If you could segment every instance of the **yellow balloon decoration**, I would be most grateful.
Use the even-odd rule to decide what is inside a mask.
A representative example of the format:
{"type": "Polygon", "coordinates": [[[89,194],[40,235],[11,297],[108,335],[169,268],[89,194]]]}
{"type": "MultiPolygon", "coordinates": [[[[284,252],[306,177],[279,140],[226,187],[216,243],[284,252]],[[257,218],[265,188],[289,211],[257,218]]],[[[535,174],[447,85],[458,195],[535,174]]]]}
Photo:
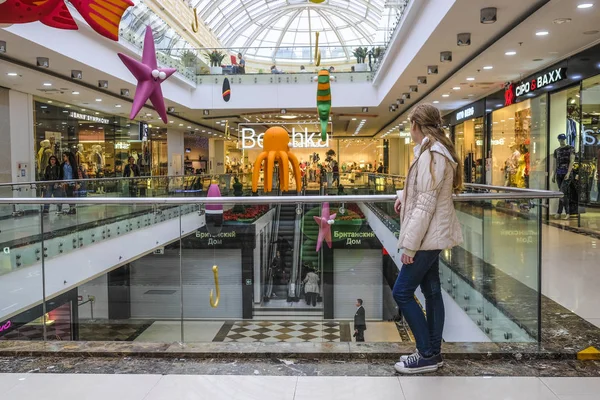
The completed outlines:
{"type": "Polygon", "coordinates": [[[210,297],[210,303],[211,307],[215,308],[219,306],[218,305],[220,300],[220,290],[218,272],[218,267],[219,266],[215,265],[212,268],[213,272],[216,289],[216,299],[215,299],[213,294],[213,290],[211,288],[210,297]]]}
{"type": "Polygon", "coordinates": [[[321,54],[319,50],[318,44],[319,38],[319,32],[315,32],[316,36],[315,47],[315,55],[314,57],[316,66],[320,66],[321,60],[321,54]]]}
{"type": "Polygon", "coordinates": [[[325,0],[308,0],[311,2],[317,4],[323,3],[325,0]]]}
{"type": "Polygon", "coordinates": [[[192,22],[191,27],[193,32],[196,33],[198,32],[199,28],[198,16],[196,7],[193,9],[194,15],[194,19],[192,22]]]}
{"type": "Polygon", "coordinates": [[[278,161],[279,165],[279,175],[280,187],[282,192],[289,191],[289,163],[291,162],[296,184],[297,191],[301,192],[301,174],[298,158],[289,150],[289,136],[287,131],[281,127],[276,126],[270,128],[265,132],[263,140],[263,152],[260,153],[254,164],[254,171],[252,177],[252,190],[255,194],[258,190],[258,181],[262,162],[266,160],[264,171],[264,179],[265,183],[264,188],[264,192],[271,192],[273,188],[274,161],[278,161]]]}

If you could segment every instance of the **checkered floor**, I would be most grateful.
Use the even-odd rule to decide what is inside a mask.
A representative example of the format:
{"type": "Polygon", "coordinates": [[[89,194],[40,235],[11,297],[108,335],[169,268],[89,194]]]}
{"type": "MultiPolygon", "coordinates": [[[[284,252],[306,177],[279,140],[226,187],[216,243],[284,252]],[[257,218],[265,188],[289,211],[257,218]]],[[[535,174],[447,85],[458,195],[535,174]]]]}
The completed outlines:
{"type": "Polygon", "coordinates": [[[281,322],[259,321],[240,321],[232,323],[225,324],[213,341],[234,342],[346,342],[351,341],[350,331],[350,327],[348,323],[340,322],[322,322],[318,321],[312,322],[301,322],[291,321],[281,322]]]}

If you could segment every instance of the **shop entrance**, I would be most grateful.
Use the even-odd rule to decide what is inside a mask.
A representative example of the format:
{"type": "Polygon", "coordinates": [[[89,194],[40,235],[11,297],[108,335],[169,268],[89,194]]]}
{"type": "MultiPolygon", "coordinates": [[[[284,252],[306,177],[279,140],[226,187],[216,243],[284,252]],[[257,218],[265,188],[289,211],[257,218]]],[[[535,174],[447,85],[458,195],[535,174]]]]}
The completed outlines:
{"type": "Polygon", "coordinates": [[[463,169],[463,178],[465,183],[471,183],[484,184],[484,118],[480,117],[460,123],[453,128],[453,139],[456,150],[460,158],[463,169]]]}

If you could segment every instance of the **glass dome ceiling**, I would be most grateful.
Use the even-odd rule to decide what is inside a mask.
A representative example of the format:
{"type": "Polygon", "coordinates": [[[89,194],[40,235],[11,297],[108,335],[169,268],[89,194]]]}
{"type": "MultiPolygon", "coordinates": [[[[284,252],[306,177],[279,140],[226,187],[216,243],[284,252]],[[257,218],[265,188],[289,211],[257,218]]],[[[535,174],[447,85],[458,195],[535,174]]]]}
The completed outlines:
{"type": "Polygon", "coordinates": [[[218,38],[224,47],[242,51],[248,58],[285,61],[310,61],[313,56],[315,37],[315,32],[319,32],[319,44],[322,60],[345,62],[353,59],[352,52],[354,47],[381,45],[387,40],[406,1],[402,0],[326,0],[318,4],[305,0],[192,0],[192,6],[196,8],[199,16],[218,38]]]}

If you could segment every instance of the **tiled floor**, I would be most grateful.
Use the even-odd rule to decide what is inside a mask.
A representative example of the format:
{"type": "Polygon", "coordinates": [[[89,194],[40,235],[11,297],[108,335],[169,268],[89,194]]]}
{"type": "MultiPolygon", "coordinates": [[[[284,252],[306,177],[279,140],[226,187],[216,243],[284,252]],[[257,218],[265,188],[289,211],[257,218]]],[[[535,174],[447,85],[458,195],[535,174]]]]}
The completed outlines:
{"type": "MultiPolygon", "coordinates": [[[[223,342],[336,342],[351,342],[350,327],[348,323],[334,321],[330,322],[313,321],[303,322],[290,321],[280,322],[258,321],[240,321],[232,324],[226,333],[222,331],[221,336],[223,342]]],[[[221,338],[214,338],[217,341],[221,338]]]]}
{"type": "Polygon", "coordinates": [[[91,400],[113,398],[130,400],[195,399],[227,400],[231,399],[242,400],[358,400],[371,399],[426,400],[440,399],[451,400],[476,399],[495,400],[597,400],[600,393],[600,378],[547,378],[525,377],[364,377],[258,376],[256,370],[254,376],[160,375],[132,375],[14,374],[0,375],[0,386],[4,397],[14,400],[31,399],[91,400]]]}

